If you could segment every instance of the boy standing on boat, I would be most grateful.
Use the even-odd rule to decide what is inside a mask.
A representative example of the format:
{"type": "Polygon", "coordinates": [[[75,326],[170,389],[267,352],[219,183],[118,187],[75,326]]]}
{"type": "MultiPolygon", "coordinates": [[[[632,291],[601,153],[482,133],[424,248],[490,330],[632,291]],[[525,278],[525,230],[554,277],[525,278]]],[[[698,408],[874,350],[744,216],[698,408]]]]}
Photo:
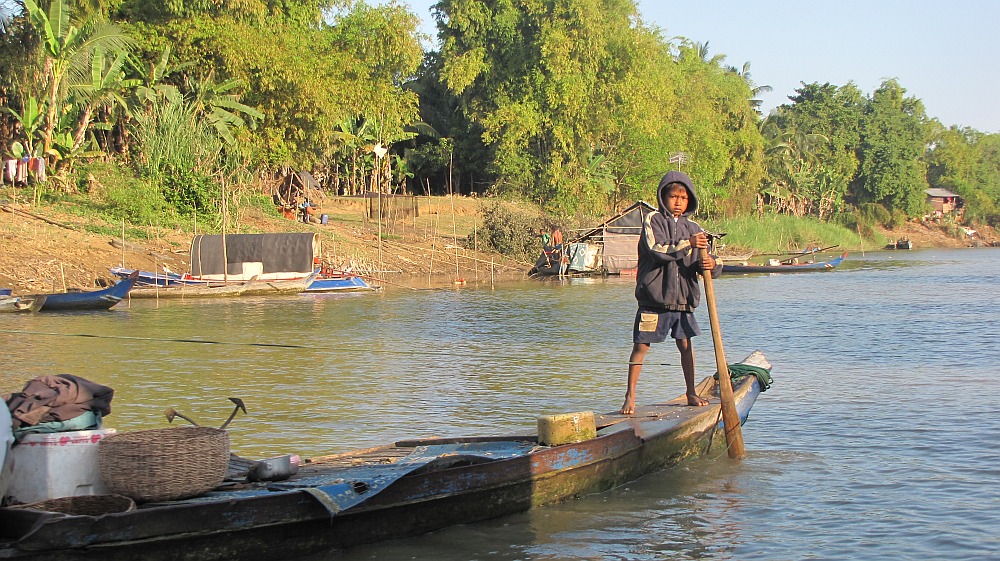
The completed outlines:
{"type": "Polygon", "coordinates": [[[629,359],[627,392],[620,413],[630,415],[635,413],[636,387],[645,356],[651,344],[665,341],[668,335],[673,338],[680,353],[682,370],[685,378],[687,401],[690,406],[706,406],[709,402],[695,393],[695,358],[690,338],[701,333],[693,312],[700,302],[699,276],[702,271],[710,271],[714,279],[721,274],[722,264],[709,254],[702,262],[699,249],[708,248],[708,237],[697,223],[689,219],[699,208],[691,179],[681,171],[670,171],[661,179],[657,193],[659,211],[646,215],[638,247],[637,285],[635,291],[638,306],[633,329],[633,348],[629,359]]]}

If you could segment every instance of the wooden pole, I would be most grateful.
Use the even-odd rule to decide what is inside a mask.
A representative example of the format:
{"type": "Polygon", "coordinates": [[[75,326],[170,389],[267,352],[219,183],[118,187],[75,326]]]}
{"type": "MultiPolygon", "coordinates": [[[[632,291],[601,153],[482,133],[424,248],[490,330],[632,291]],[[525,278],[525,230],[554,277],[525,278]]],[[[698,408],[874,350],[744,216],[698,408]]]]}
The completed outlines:
{"type": "Polygon", "coordinates": [[[221,230],[222,252],[223,282],[228,284],[228,266],[227,243],[226,239],[227,231],[228,206],[226,196],[226,188],[225,183],[223,180],[221,183],[222,196],[221,200],[222,208],[222,226],[221,230]]]}
{"type": "MultiPolygon", "coordinates": [[[[458,283],[464,283],[464,279],[461,277],[459,265],[459,252],[457,234],[457,230],[454,200],[454,192],[452,191],[449,196],[451,204],[451,211],[453,227],[453,236],[455,247],[456,273],[455,282],[458,283]]],[[[448,187],[451,191],[451,186],[448,187]]]]}
{"type": "MultiPolygon", "coordinates": [[[[709,315],[719,381],[723,422],[729,458],[740,459],[745,458],[745,450],[740,421],[735,405],[732,384],[725,356],[716,306],[714,288],[712,280],[711,271],[703,271],[702,276],[704,280],[706,297],[709,315]]],[[[708,250],[703,248],[699,251],[703,261],[708,255],[708,250]]]]}

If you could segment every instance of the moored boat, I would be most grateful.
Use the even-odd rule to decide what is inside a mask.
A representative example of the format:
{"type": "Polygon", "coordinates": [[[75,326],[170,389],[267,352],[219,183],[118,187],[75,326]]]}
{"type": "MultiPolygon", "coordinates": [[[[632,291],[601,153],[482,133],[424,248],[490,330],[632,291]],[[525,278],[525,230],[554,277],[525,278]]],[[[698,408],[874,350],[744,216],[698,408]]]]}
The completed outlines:
{"type": "Polygon", "coordinates": [[[111,286],[102,290],[29,295],[25,298],[41,301],[37,307],[38,311],[108,310],[126,297],[132,289],[138,274],[133,274],[111,286]]]}
{"type": "MultiPolygon", "coordinates": [[[[228,283],[204,280],[187,274],[179,274],[168,271],[157,273],[146,271],[138,271],[137,287],[133,297],[156,297],[155,287],[168,289],[172,291],[179,290],[181,296],[237,296],[246,295],[250,280],[228,283]]],[[[378,290],[380,287],[369,285],[362,276],[347,272],[322,268],[312,282],[301,292],[312,293],[324,293],[378,290]]],[[[280,286],[309,277],[307,274],[294,278],[266,281],[257,281],[257,284],[278,282],[280,286]]],[[[120,267],[112,267],[109,272],[120,277],[126,277],[136,270],[120,267]]]]}
{"type": "Polygon", "coordinates": [[[847,256],[846,251],[836,258],[826,261],[800,263],[793,261],[780,261],[774,260],[767,264],[732,263],[724,262],[722,274],[774,273],[808,272],[823,271],[831,271],[841,264],[847,256]]]}
{"type": "Polygon", "coordinates": [[[247,281],[238,283],[184,284],[162,286],[149,286],[132,290],[132,298],[208,298],[227,297],[292,295],[304,292],[314,281],[319,274],[317,270],[308,276],[296,279],[286,280],[260,280],[254,277],[247,281]]]}
{"type": "MultiPolygon", "coordinates": [[[[441,438],[402,441],[361,451],[314,458],[301,465],[296,473],[281,481],[257,482],[237,478],[198,498],[140,504],[137,509],[100,515],[67,515],[33,509],[0,509],[0,559],[204,560],[213,559],[267,560],[320,554],[378,541],[417,535],[452,525],[492,519],[584,494],[605,491],[694,456],[726,447],[716,382],[709,376],[697,387],[699,394],[711,400],[708,407],[689,407],[685,395],[664,403],[639,407],[633,417],[614,413],[595,416],[596,436],[565,444],[548,445],[536,436],[441,438]]],[[[750,375],[734,380],[733,398],[742,422],[769,379],[750,375]]],[[[771,366],[759,350],[742,362],[766,374],[771,366]]]]}
{"type": "Polygon", "coordinates": [[[315,294],[366,291],[372,291],[380,289],[382,287],[369,285],[362,276],[348,273],[324,270],[303,292],[315,294]]]}

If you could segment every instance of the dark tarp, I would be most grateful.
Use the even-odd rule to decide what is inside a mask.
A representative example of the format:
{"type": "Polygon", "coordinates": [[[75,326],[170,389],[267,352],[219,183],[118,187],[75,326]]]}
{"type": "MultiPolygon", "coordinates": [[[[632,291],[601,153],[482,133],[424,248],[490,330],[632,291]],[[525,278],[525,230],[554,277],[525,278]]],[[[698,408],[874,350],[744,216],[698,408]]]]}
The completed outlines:
{"type": "Polygon", "coordinates": [[[320,243],[318,233],[277,233],[275,234],[232,234],[224,236],[227,267],[223,271],[223,235],[198,235],[193,238],[191,248],[191,274],[196,277],[227,274],[236,278],[244,275],[246,263],[259,263],[262,268],[262,280],[268,278],[295,278],[308,275],[314,270],[314,259],[320,256],[320,243]]]}

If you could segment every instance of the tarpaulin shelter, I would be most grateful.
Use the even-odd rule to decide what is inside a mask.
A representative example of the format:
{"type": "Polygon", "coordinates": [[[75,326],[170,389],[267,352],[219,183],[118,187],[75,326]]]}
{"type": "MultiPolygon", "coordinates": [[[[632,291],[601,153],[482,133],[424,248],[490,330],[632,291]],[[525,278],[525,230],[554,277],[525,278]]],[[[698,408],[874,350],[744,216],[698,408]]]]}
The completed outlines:
{"type": "Polygon", "coordinates": [[[634,272],[638,261],[637,247],[645,216],[657,209],[642,201],[638,201],[624,210],[564,244],[563,253],[557,260],[553,260],[552,252],[542,254],[531,272],[544,275],[567,274],[618,274],[634,272]]]}
{"type": "Polygon", "coordinates": [[[302,278],[312,273],[321,256],[320,239],[317,233],[270,233],[260,234],[200,235],[193,237],[190,250],[191,276],[206,280],[246,281],[256,276],[258,280],[282,280],[302,278]]]}

